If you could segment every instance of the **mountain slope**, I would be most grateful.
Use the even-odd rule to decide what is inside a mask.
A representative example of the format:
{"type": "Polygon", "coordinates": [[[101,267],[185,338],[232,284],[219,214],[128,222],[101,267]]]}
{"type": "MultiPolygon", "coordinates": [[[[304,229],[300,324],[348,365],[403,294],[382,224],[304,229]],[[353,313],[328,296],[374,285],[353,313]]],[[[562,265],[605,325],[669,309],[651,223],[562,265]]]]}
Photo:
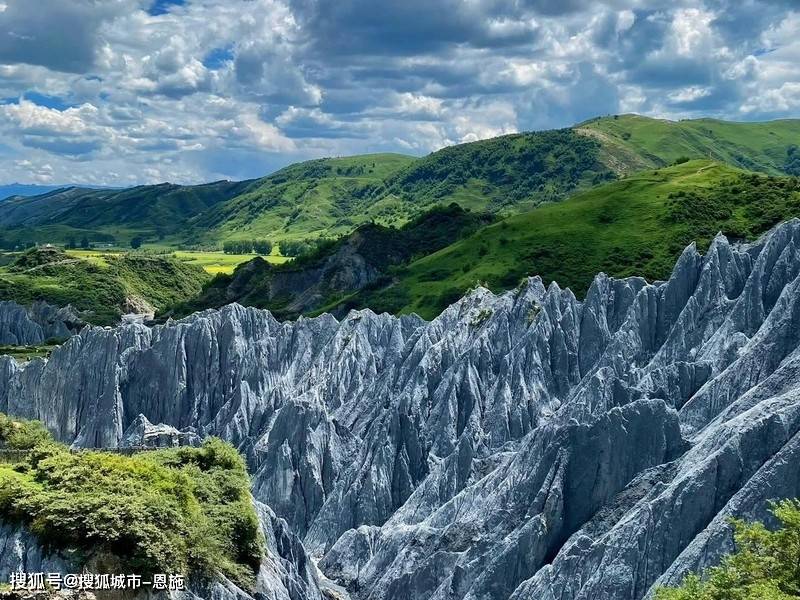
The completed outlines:
{"type": "MultiPolygon", "coordinates": [[[[766,518],[770,499],[799,496],[800,424],[800,220],[776,228],[753,245],[739,246],[717,237],[703,257],[691,246],[682,253],[668,281],[650,285],[638,277],[620,280],[598,275],[582,302],[569,291],[533,278],[500,297],[478,288],[431,321],[360,311],[339,322],[329,315],[282,324],[266,312],[233,305],[153,328],[131,325],[111,330],[92,329],[54,350],[50,358],[22,365],[0,358],[0,410],[22,418],[38,415],[58,439],[82,447],[114,447],[137,433],[171,425],[188,433],[222,436],[248,455],[254,498],[267,504],[303,542],[281,545],[301,560],[316,555],[321,571],[347,589],[351,600],[520,600],[532,598],[642,600],[658,585],[680,581],[685,573],[713,564],[732,547],[730,517],[766,518]]],[[[260,595],[276,588],[269,578],[258,583],[260,595]]],[[[236,591],[212,597],[229,600],[236,591]]]]}
{"type": "Polygon", "coordinates": [[[35,197],[9,199],[0,204],[0,238],[6,243],[60,243],[85,238],[125,245],[137,234],[162,245],[220,245],[223,241],[240,239],[299,240],[346,235],[360,225],[372,221],[383,225],[399,226],[432,207],[456,202],[466,208],[508,215],[522,212],[549,201],[558,201],[619,176],[667,166],[684,159],[711,159],[735,167],[772,174],[800,173],[800,119],[758,123],[733,123],[706,119],[675,122],[630,115],[597,119],[563,130],[522,133],[448,147],[420,159],[397,154],[380,154],[314,160],[292,165],[260,180],[238,183],[220,182],[198,186],[155,185],[122,190],[85,190],[72,188],[35,197]]]}
{"type": "Polygon", "coordinates": [[[364,307],[395,312],[414,312],[430,318],[479,281],[496,289],[512,289],[525,275],[541,275],[545,281],[558,281],[582,296],[596,272],[602,271],[614,276],[642,275],[650,280],[665,278],[682,248],[695,239],[704,249],[719,230],[736,238],[753,239],[780,221],[800,215],[800,179],[787,177],[779,178],[745,173],[724,165],[705,161],[692,161],[664,169],[645,172],[581,193],[561,203],[548,205],[494,224],[394,273],[395,283],[381,290],[369,290],[340,302],[346,307],[364,307]]]}
{"type": "Polygon", "coordinates": [[[190,223],[195,231],[203,231],[208,238],[216,240],[266,238],[271,240],[312,238],[350,233],[359,224],[375,220],[384,224],[403,223],[411,214],[395,198],[387,197],[375,202],[370,199],[369,193],[386,178],[415,161],[413,157],[397,154],[376,154],[314,160],[292,165],[256,182],[247,192],[200,215],[190,223]]]}
{"type": "Polygon", "coordinates": [[[493,221],[493,217],[485,213],[472,213],[455,204],[445,207],[433,209],[415,218],[398,229],[370,223],[361,226],[352,233],[337,240],[323,245],[316,251],[281,265],[271,265],[259,257],[237,267],[232,275],[219,275],[205,287],[199,296],[166,311],[167,316],[184,316],[196,310],[219,307],[232,302],[269,309],[282,318],[292,318],[318,309],[330,300],[391,280],[390,273],[395,266],[406,264],[414,258],[427,255],[451,244],[493,221]]]}
{"type": "Polygon", "coordinates": [[[120,190],[94,190],[75,187],[57,190],[40,196],[11,198],[4,202],[0,211],[0,228],[4,229],[3,237],[10,240],[48,242],[65,242],[70,239],[79,241],[83,235],[94,241],[114,240],[124,245],[135,235],[162,237],[182,230],[188,220],[217,204],[232,199],[249,188],[252,182],[228,182],[224,181],[196,186],[181,186],[170,184],[137,187],[120,190]]]}
{"type": "Polygon", "coordinates": [[[643,117],[638,115],[621,115],[594,119],[576,126],[575,131],[600,142],[602,146],[602,160],[617,172],[622,174],[670,165],[681,158],[714,160],[739,168],[775,175],[794,174],[793,158],[800,143],[800,119],[748,123],[705,119],[673,121],[643,117]]]}
{"type": "Polygon", "coordinates": [[[418,207],[427,207],[437,203],[456,202],[465,207],[496,212],[519,212],[544,202],[561,200],[576,189],[586,188],[614,177],[612,172],[599,161],[601,146],[590,138],[578,135],[570,129],[515,134],[444,148],[419,160],[386,181],[383,188],[376,189],[375,198],[391,195],[402,198],[418,207]]]}

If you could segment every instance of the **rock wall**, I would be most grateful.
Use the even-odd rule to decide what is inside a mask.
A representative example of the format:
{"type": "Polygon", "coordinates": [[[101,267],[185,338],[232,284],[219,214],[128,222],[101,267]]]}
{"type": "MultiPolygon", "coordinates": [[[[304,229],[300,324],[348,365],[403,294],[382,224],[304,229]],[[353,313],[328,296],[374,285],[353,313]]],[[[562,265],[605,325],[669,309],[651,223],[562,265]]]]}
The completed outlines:
{"type": "MultiPolygon", "coordinates": [[[[715,563],[732,545],[726,517],[766,518],[768,499],[800,495],[800,276],[800,220],[781,225],[755,244],[735,247],[719,236],[703,257],[691,246],[682,254],[669,281],[650,284],[641,279],[614,280],[599,274],[582,302],[555,284],[545,288],[537,277],[500,297],[477,288],[432,321],[359,311],[338,322],[331,315],[280,323],[267,312],[234,305],[149,329],[140,325],[84,330],[45,359],[22,365],[0,358],[0,411],[42,420],[62,440],[85,447],[117,446],[151,422],[200,436],[219,434],[246,453],[253,475],[253,493],[299,538],[290,546],[319,559],[319,568],[357,600],[646,598],[658,583],[678,581],[686,572],[715,563]]],[[[305,594],[320,594],[328,583],[308,575],[305,594]]]]}
{"type": "Polygon", "coordinates": [[[10,301],[0,301],[0,345],[37,345],[51,339],[65,339],[83,326],[83,322],[74,310],[70,307],[58,308],[42,302],[36,302],[27,308],[10,301]]]}

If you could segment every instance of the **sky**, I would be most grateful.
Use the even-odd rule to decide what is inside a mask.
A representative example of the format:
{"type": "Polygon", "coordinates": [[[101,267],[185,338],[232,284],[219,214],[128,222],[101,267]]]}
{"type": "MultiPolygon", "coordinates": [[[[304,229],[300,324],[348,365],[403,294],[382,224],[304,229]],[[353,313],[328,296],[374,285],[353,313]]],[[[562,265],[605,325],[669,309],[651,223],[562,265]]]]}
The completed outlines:
{"type": "Polygon", "coordinates": [[[164,181],[183,183],[259,177],[289,163],[310,158],[388,151],[422,155],[445,146],[520,131],[564,127],[598,115],[634,112],[661,118],[714,117],[747,121],[800,116],[800,0],[607,0],[36,0],[0,0],[0,182],[123,186],[164,181]]]}

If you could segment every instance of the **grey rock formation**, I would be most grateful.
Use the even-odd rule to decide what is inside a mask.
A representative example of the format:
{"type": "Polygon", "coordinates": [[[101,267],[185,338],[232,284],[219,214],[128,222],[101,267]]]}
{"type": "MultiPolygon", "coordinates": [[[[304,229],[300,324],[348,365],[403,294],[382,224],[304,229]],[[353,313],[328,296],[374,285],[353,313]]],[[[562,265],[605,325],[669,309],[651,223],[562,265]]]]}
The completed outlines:
{"type": "Polygon", "coordinates": [[[652,594],[655,584],[676,582],[688,571],[712,564],[732,546],[727,516],[765,518],[768,499],[800,495],[800,220],[781,225],[753,245],[735,246],[719,236],[704,257],[691,245],[680,258],[669,281],[650,284],[641,279],[614,280],[599,274],[582,303],[570,292],[532,278],[515,291],[497,296],[479,287],[431,321],[359,311],[338,322],[330,315],[281,323],[266,312],[233,305],[149,329],[136,323],[111,330],[85,329],[45,359],[22,365],[0,358],[0,411],[43,420],[60,439],[79,446],[118,446],[145,421],[204,436],[217,434],[237,445],[249,458],[255,496],[275,513],[262,512],[262,520],[280,523],[291,542],[277,544],[293,556],[268,587],[287,590],[289,599],[342,594],[311,567],[310,554],[328,578],[347,590],[353,600],[602,599],[638,600],[652,594]],[[303,596],[290,590],[295,576],[304,580],[303,596]]]}
{"type": "Polygon", "coordinates": [[[160,448],[180,446],[198,446],[202,443],[201,439],[191,427],[181,431],[171,426],[163,424],[154,425],[143,415],[139,415],[126,430],[118,446],[125,448],[160,448]]]}
{"type": "Polygon", "coordinates": [[[27,308],[10,301],[0,301],[0,345],[37,345],[51,339],[65,339],[85,325],[75,310],[70,306],[58,308],[43,302],[36,302],[27,308]]]}
{"type": "Polygon", "coordinates": [[[69,560],[62,557],[47,554],[34,536],[17,526],[0,523],[0,582],[7,583],[12,572],[42,573],[73,572],[69,560]]]}

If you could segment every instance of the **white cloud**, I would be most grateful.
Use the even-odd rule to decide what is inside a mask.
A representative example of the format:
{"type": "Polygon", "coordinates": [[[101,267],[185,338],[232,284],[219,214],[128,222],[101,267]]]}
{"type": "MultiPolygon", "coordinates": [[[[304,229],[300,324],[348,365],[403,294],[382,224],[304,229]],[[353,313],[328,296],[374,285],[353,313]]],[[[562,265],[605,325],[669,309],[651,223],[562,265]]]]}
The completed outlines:
{"type": "Polygon", "coordinates": [[[635,111],[672,116],[698,115],[764,117],[796,115],[800,69],[800,14],[760,0],[749,1],[747,6],[764,2],[758,23],[742,16],[736,3],[719,0],[681,0],[670,7],[654,0],[534,2],[497,3],[493,0],[387,3],[347,0],[331,3],[296,0],[189,0],[161,15],[148,15],[149,0],[44,0],[40,3],[0,1],[0,34],[37,43],[0,43],[0,98],[13,98],[0,105],[0,132],[8,149],[0,164],[5,178],[115,184],[157,180],[192,181],[257,175],[293,160],[315,156],[389,150],[423,153],[447,145],[526,129],[563,126],[601,113],[635,111]],[[738,18],[753,29],[732,43],[724,27],[738,18]]]}

